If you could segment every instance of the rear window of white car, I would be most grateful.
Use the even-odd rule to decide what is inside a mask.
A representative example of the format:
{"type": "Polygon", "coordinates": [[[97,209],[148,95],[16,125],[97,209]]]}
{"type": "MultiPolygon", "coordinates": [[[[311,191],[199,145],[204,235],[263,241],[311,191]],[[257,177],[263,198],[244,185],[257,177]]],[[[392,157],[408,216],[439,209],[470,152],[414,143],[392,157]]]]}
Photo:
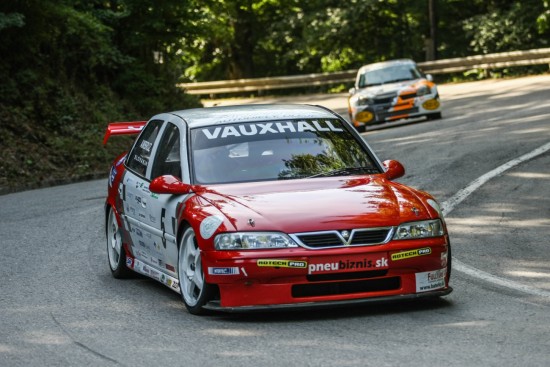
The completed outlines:
{"type": "Polygon", "coordinates": [[[195,183],[207,184],[292,179],[306,178],[316,176],[380,173],[373,159],[366,150],[342,124],[338,119],[314,119],[265,122],[257,122],[217,125],[191,129],[191,143],[192,169],[195,183]]]}

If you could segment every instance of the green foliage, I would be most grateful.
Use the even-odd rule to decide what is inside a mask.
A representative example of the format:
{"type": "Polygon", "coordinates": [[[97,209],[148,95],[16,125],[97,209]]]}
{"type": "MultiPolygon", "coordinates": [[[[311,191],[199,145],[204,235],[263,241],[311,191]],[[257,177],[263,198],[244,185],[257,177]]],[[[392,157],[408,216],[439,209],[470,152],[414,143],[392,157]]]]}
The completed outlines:
{"type": "Polygon", "coordinates": [[[16,13],[11,13],[7,14],[3,13],[0,12],[0,31],[3,29],[13,27],[22,27],[24,24],[24,17],[22,14],[16,13]]]}
{"type": "Polygon", "coordinates": [[[550,3],[548,0],[544,0],[543,3],[543,12],[538,16],[536,21],[537,23],[537,28],[539,32],[539,34],[548,34],[548,31],[550,31],[550,3]]]}
{"type": "Polygon", "coordinates": [[[129,139],[116,138],[105,150],[101,143],[107,123],[115,120],[148,119],[153,113],[198,106],[196,98],[185,95],[175,85],[181,71],[171,50],[191,28],[184,15],[190,10],[180,1],[157,1],[159,13],[150,16],[152,7],[149,2],[136,0],[116,1],[26,0],[0,3],[0,77],[2,81],[0,85],[0,134],[5,154],[0,164],[0,191],[17,187],[27,187],[101,173],[106,176],[109,163],[119,152],[128,147],[129,139]],[[174,32],[167,32],[172,27],[174,32]]]}
{"type": "Polygon", "coordinates": [[[541,17],[544,10],[543,2],[539,0],[525,0],[525,1],[502,4],[490,3],[486,13],[480,14],[467,19],[463,22],[465,31],[467,36],[470,40],[470,45],[474,53],[487,53],[509,51],[543,47],[547,45],[548,38],[540,38],[539,31],[545,32],[544,27],[541,27],[542,22],[537,23],[541,17]]]}
{"type": "MultiPolygon", "coordinates": [[[[105,150],[100,143],[107,122],[116,120],[145,119],[158,112],[198,106],[200,101],[175,87],[180,81],[203,81],[340,71],[356,68],[367,63],[398,58],[410,58],[423,62],[430,35],[434,33],[438,58],[460,57],[483,53],[547,47],[550,39],[550,6],[548,0],[432,0],[436,16],[435,29],[430,29],[427,0],[349,0],[345,2],[334,0],[10,0],[0,2],[0,136],[6,153],[0,164],[0,189],[25,183],[32,184],[95,172],[104,172],[116,151],[128,144],[128,140],[118,139],[105,150]]],[[[535,67],[524,70],[520,68],[492,71],[490,77],[543,69],[535,67]]],[[[474,71],[467,74],[452,75],[448,78],[487,78],[485,71],[474,71]]],[[[334,91],[344,91],[348,85],[328,86],[334,91]]]]}

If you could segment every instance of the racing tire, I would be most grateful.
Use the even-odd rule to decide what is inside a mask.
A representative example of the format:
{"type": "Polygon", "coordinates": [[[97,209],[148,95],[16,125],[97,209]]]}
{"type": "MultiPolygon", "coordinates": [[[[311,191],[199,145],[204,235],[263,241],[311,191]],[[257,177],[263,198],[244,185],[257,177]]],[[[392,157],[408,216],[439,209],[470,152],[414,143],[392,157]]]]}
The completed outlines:
{"type": "Polygon", "coordinates": [[[202,307],[214,297],[214,285],[206,283],[201,259],[201,251],[198,245],[194,230],[190,227],[187,227],[182,235],[179,246],[178,267],[178,273],[180,290],[183,302],[190,314],[199,315],[209,312],[202,307]]]}
{"type": "Polygon", "coordinates": [[[366,125],[361,125],[355,126],[354,124],[354,128],[360,133],[364,133],[367,130],[366,125]]]}
{"type": "Polygon", "coordinates": [[[447,272],[446,276],[447,284],[449,284],[451,276],[452,266],[452,256],[451,245],[449,241],[448,243],[448,250],[447,257],[448,255],[447,262],[447,272]]]}
{"type": "Polygon", "coordinates": [[[121,229],[118,223],[116,214],[112,208],[109,208],[106,225],[106,232],[107,252],[109,267],[114,278],[121,279],[130,277],[132,273],[126,266],[126,253],[123,246],[121,229]]]}
{"type": "Polygon", "coordinates": [[[441,119],[442,117],[442,113],[440,112],[435,113],[427,114],[426,116],[428,120],[434,120],[441,119]]]}

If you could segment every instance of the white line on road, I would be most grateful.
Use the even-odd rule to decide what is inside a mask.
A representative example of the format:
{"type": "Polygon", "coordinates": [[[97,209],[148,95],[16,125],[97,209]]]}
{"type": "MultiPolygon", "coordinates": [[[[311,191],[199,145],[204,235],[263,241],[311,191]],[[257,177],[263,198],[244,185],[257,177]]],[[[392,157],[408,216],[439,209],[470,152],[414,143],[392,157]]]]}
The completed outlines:
{"type": "MultiPolygon", "coordinates": [[[[442,203],[442,210],[445,215],[449,214],[454,208],[469,196],[476,190],[491,179],[516,166],[524,162],[540,155],[550,150],[550,142],[524,155],[510,161],[483,175],[473,181],[466,187],[458,192],[448,200],[442,203]]],[[[537,296],[550,297],[550,292],[523,284],[515,281],[493,275],[465,264],[453,256],[453,269],[466,274],[494,284],[537,296]]]]}

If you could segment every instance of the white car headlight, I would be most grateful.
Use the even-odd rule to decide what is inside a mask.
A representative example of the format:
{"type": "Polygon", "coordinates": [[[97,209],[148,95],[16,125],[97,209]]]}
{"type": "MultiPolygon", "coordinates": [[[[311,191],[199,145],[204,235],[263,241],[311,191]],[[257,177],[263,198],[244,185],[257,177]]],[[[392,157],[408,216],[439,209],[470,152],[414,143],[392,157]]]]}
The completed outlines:
{"type": "Polygon", "coordinates": [[[410,239],[424,238],[435,237],[441,236],[445,234],[441,220],[435,219],[436,220],[431,220],[414,222],[410,222],[402,224],[398,227],[393,237],[395,240],[410,239]]]}
{"type": "Polygon", "coordinates": [[[367,97],[363,96],[360,96],[356,99],[355,104],[358,106],[367,106],[373,103],[372,98],[367,97]]]}
{"type": "Polygon", "coordinates": [[[425,85],[421,85],[417,90],[417,96],[422,96],[428,94],[430,94],[431,91],[429,87],[425,85]]]}
{"type": "Polygon", "coordinates": [[[290,237],[285,234],[277,232],[237,232],[235,233],[223,233],[216,236],[214,241],[216,250],[231,250],[266,249],[289,248],[299,247],[290,237]]]}

